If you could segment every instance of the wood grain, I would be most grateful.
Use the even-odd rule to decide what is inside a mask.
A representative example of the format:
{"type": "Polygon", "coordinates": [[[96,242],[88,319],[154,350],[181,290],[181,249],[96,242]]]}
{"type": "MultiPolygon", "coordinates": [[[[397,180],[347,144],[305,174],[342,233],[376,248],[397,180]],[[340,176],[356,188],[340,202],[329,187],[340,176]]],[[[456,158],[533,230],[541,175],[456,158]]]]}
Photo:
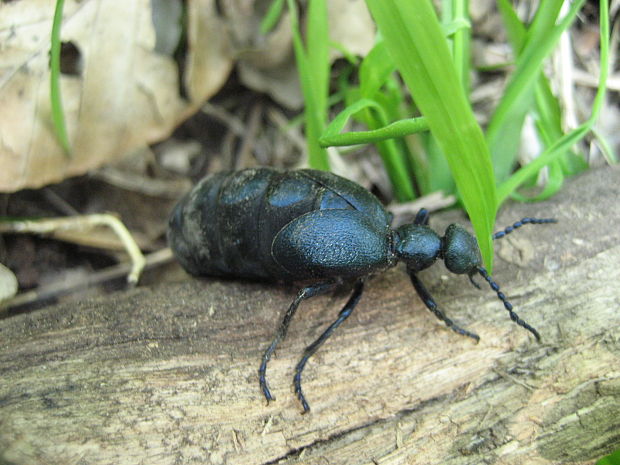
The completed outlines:
{"type": "MultiPolygon", "coordinates": [[[[542,333],[542,344],[513,322],[488,287],[479,292],[462,277],[450,276],[441,264],[421,276],[442,307],[458,323],[482,335],[479,345],[446,329],[423,306],[400,267],[372,279],[355,313],[310,361],[304,373],[304,388],[312,410],[304,416],[292,392],[292,371],[303,349],[335,318],[347,295],[319,297],[303,303],[286,339],[269,365],[268,380],[277,400],[267,406],[258,389],[257,372],[260,357],[296,289],[252,283],[188,278],[183,282],[133,290],[83,302],[56,306],[0,320],[0,464],[263,464],[270,463],[347,464],[589,464],[620,445],[620,218],[617,205],[620,194],[620,169],[608,168],[589,172],[570,182],[563,192],[547,203],[507,206],[497,223],[505,225],[524,216],[557,216],[558,225],[528,226],[498,243],[495,276],[521,316],[542,333]]],[[[431,223],[441,229],[451,220],[463,221],[454,214],[435,217],[431,223]]]]}

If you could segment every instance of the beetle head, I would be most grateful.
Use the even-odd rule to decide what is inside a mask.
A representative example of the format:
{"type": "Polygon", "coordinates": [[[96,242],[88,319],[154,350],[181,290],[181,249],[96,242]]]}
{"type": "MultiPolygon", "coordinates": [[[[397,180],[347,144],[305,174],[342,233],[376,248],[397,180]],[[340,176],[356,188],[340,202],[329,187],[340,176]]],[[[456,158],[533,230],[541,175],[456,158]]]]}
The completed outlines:
{"type": "Polygon", "coordinates": [[[473,235],[458,224],[451,224],[448,227],[442,240],[442,255],[446,268],[453,273],[458,274],[471,274],[475,273],[482,263],[480,251],[476,240],[473,235]]]}

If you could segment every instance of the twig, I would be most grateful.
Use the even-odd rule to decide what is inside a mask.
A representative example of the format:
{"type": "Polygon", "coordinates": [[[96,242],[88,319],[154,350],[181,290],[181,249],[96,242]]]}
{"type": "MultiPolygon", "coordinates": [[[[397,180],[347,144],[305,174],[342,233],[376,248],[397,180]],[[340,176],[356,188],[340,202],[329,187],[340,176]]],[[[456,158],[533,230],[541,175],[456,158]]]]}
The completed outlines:
{"type": "Polygon", "coordinates": [[[235,168],[239,169],[246,166],[255,145],[260,122],[263,114],[263,106],[261,102],[257,102],[252,107],[250,111],[247,123],[247,128],[245,133],[241,138],[241,146],[239,149],[236,161],[235,168]]]}
{"type": "MultiPolygon", "coordinates": [[[[76,280],[70,283],[62,282],[58,282],[30,291],[19,294],[13,298],[2,303],[0,307],[0,314],[12,307],[31,304],[44,300],[67,294],[74,291],[115,279],[125,275],[132,269],[133,265],[128,263],[122,263],[96,272],[92,273],[82,279],[76,280]]],[[[165,248],[147,255],[145,258],[145,264],[144,268],[148,269],[171,261],[173,256],[170,248],[165,248]]]]}
{"type": "Polygon", "coordinates": [[[132,262],[131,268],[127,278],[130,284],[136,284],[145,265],[145,259],[143,255],[131,234],[120,220],[111,214],[92,214],[80,216],[53,218],[48,218],[36,220],[23,220],[3,222],[0,223],[0,232],[46,234],[50,234],[62,230],[90,230],[97,226],[106,226],[112,229],[121,241],[132,262]]]}

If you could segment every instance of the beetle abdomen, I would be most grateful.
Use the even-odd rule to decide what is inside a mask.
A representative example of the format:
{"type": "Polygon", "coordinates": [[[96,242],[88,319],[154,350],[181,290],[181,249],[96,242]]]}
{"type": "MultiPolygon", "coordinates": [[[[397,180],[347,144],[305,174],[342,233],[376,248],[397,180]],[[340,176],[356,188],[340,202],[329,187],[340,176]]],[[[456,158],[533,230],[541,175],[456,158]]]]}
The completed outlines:
{"type": "Polygon", "coordinates": [[[265,278],[269,275],[261,260],[259,230],[261,212],[259,210],[269,185],[275,172],[260,170],[245,170],[237,172],[220,172],[203,179],[177,205],[170,219],[168,234],[169,243],[185,269],[191,273],[199,275],[242,276],[260,278],[265,278]]]}
{"type": "Polygon", "coordinates": [[[375,197],[357,184],[331,174],[309,170],[283,172],[268,168],[259,168],[232,172],[223,172],[212,175],[199,182],[177,205],[170,219],[168,238],[172,248],[184,268],[192,274],[242,277],[264,279],[295,279],[304,274],[284,269],[271,256],[272,243],[279,231],[291,221],[311,211],[326,209],[357,210],[368,214],[369,221],[377,224],[379,229],[384,229],[388,224],[388,215],[375,197]]]}

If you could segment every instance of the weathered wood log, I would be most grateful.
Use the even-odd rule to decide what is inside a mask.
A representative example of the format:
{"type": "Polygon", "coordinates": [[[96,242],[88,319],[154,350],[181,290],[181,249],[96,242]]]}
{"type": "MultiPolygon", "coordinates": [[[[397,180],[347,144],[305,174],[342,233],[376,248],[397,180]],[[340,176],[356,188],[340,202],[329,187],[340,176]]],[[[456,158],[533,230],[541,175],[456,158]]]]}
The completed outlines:
{"type": "MultiPolygon", "coordinates": [[[[525,216],[558,217],[557,225],[528,226],[498,242],[495,276],[521,316],[540,331],[544,340],[539,345],[526,330],[514,324],[488,287],[476,291],[464,277],[451,276],[440,264],[421,275],[442,307],[457,322],[481,335],[480,344],[455,334],[434,318],[418,299],[402,269],[397,268],[371,280],[357,310],[311,360],[304,373],[304,389],[313,410],[304,416],[291,390],[293,369],[303,349],[331,322],[346,299],[343,295],[320,297],[303,303],[287,337],[269,365],[268,378],[277,400],[267,405],[258,389],[257,370],[260,359],[296,289],[224,280],[186,278],[185,282],[132,290],[74,304],[65,304],[0,320],[0,464],[167,464],[174,463],[253,464],[267,463],[352,464],[532,464],[589,463],[620,446],[620,219],[620,170],[607,167],[581,175],[549,202],[530,205],[511,204],[501,213],[498,224],[503,225],[525,216]]],[[[441,228],[456,216],[439,215],[431,223],[441,228]]]]}

